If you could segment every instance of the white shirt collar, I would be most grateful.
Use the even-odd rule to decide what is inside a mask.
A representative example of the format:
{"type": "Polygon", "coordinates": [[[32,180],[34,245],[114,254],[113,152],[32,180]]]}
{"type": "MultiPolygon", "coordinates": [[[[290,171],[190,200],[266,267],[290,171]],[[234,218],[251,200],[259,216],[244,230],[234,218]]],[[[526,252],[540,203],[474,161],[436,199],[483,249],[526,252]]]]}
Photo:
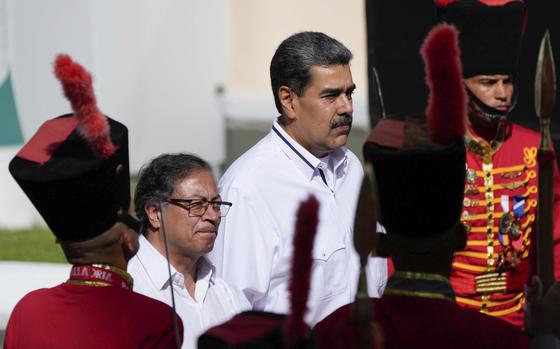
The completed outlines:
{"type": "Polygon", "coordinates": [[[297,166],[308,179],[312,180],[314,176],[318,175],[318,170],[320,169],[324,171],[328,170],[329,161],[332,161],[335,175],[336,174],[340,166],[347,164],[347,147],[341,147],[331,152],[325,157],[323,161],[315,156],[293,139],[280,125],[275,118],[272,128],[272,133],[278,141],[282,150],[289,158],[294,160],[297,166]]]}
{"type": "MultiPolygon", "coordinates": [[[[167,289],[169,285],[167,265],[167,259],[141,234],[139,240],[140,248],[137,255],[150,280],[155,288],[161,291],[167,289]]],[[[201,256],[197,263],[197,276],[195,292],[195,298],[197,302],[204,300],[209,286],[213,284],[215,275],[214,271],[214,267],[205,256],[201,256]]],[[[179,272],[170,263],[171,277],[174,286],[181,289],[185,289],[184,280],[184,276],[179,272]]]]}

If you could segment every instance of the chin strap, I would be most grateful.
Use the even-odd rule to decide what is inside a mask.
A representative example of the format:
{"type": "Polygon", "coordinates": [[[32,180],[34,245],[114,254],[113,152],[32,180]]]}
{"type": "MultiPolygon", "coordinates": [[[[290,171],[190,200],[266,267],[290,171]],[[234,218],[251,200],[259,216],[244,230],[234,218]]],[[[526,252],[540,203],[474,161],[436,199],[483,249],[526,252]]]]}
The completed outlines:
{"type": "Polygon", "coordinates": [[[172,311],[174,332],[175,336],[176,348],[179,349],[181,348],[181,344],[178,327],[178,323],[174,295],[174,291],[170,265],[168,249],[167,236],[164,221],[164,209],[163,211],[164,206],[162,201],[160,199],[159,204],[159,208],[161,216],[161,226],[164,240],[165,250],[165,256],[167,261],[168,273],[168,279],[170,290],[171,295],[172,311]]]}
{"type": "Polygon", "coordinates": [[[487,118],[491,121],[495,121],[501,119],[505,119],[507,116],[513,109],[516,106],[518,98],[518,89],[514,85],[514,92],[512,97],[512,101],[509,108],[507,110],[503,111],[493,108],[489,106],[480,100],[469,88],[465,86],[466,91],[469,98],[469,104],[479,111],[487,118]]]}
{"type": "Polygon", "coordinates": [[[118,216],[118,221],[122,222],[123,223],[138,233],[140,233],[141,226],[139,221],[138,220],[127,213],[119,213],[118,216]]]}

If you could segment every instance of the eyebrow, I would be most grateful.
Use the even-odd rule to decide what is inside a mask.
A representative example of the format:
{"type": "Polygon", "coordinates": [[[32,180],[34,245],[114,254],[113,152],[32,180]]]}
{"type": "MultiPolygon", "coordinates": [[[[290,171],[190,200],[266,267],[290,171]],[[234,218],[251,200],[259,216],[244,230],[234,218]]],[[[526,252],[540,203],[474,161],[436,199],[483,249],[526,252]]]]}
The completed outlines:
{"type": "Polygon", "coordinates": [[[320,94],[321,96],[330,95],[338,95],[344,92],[351,92],[355,90],[356,86],[357,85],[353,84],[351,86],[345,89],[343,88],[328,88],[328,87],[322,90],[320,94]]]}
{"type": "Polygon", "coordinates": [[[189,198],[183,199],[186,200],[202,200],[211,201],[222,200],[220,195],[218,193],[218,195],[213,197],[209,200],[205,197],[201,195],[198,195],[194,194],[189,198]]]}

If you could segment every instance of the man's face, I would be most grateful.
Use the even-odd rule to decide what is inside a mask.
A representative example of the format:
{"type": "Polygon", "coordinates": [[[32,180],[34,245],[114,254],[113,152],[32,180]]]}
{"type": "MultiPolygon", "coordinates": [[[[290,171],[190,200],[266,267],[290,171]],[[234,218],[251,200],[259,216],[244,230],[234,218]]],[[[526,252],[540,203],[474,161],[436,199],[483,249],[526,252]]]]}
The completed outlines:
{"type": "MultiPolygon", "coordinates": [[[[489,107],[502,111],[507,111],[511,104],[514,86],[510,75],[505,75],[500,74],[496,75],[477,75],[464,80],[466,86],[477,98],[489,107]]],[[[476,123],[493,123],[486,116],[470,104],[469,105],[469,115],[472,121],[476,123]]]]}
{"type": "MultiPolygon", "coordinates": [[[[183,207],[176,205],[168,204],[165,210],[165,225],[170,253],[189,257],[193,258],[197,258],[211,251],[213,247],[220,221],[220,213],[211,206],[210,204],[202,216],[194,217],[183,207]]],[[[176,182],[171,198],[175,199],[213,201],[220,198],[214,178],[211,172],[204,170],[200,170],[192,173],[188,176],[176,182]]]]}
{"type": "Polygon", "coordinates": [[[351,128],[353,108],[352,103],[352,94],[355,88],[349,65],[332,65],[328,66],[313,66],[310,70],[311,80],[300,97],[293,93],[294,103],[294,120],[291,135],[297,142],[317,157],[321,157],[334,150],[346,144],[351,128]]]}

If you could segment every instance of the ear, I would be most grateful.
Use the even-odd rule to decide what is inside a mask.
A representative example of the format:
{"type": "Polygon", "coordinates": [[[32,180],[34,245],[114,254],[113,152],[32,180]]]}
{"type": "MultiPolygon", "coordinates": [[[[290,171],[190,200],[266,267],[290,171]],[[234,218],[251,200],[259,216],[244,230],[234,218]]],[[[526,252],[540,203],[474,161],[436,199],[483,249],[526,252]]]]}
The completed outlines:
{"type": "Polygon", "coordinates": [[[278,91],[279,100],[282,106],[283,114],[285,117],[291,121],[292,121],[296,118],[295,105],[297,96],[289,87],[285,86],[281,86],[278,91]]]}
{"type": "Polygon", "coordinates": [[[127,261],[131,259],[139,250],[139,236],[137,232],[127,226],[123,224],[123,229],[121,235],[121,246],[123,249],[124,256],[127,261]]]}
{"type": "Polygon", "coordinates": [[[390,245],[387,238],[387,235],[382,233],[376,233],[377,236],[376,239],[377,242],[374,253],[374,256],[385,257],[385,258],[390,256],[391,248],[390,250],[390,245]]]}
{"type": "Polygon", "coordinates": [[[154,204],[147,204],[145,207],[145,212],[147,216],[150,225],[154,230],[158,230],[160,228],[161,224],[161,216],[160,211],[158,206],[154,204]]]}

